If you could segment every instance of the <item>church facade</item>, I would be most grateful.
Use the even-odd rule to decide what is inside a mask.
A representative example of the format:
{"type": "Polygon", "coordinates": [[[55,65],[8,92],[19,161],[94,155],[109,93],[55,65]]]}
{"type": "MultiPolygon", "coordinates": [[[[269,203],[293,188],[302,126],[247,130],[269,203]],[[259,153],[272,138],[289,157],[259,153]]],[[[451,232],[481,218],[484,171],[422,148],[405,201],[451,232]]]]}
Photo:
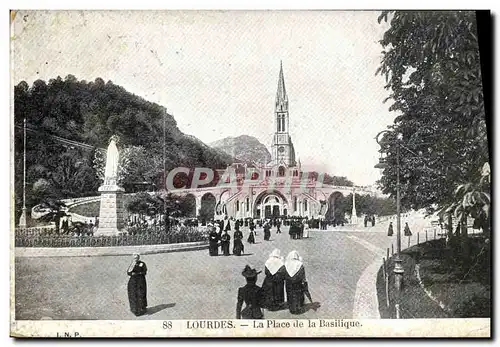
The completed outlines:
{"type": "MultiPolygon", "coordinates": [[[[300,161],[296,160],[295,149],[289,131],[289,103],[286,91],[282,64],[280,67],[274,113],[274,133],[271,145],[271,161],[265,165],[242,163],[234,163],[225,170],[220,170],[221,176],[228,170],[233,170],[236,176],[237,183],[230,186],[226,185],[213,187],[189,189],[182,190],[179,194],[192,197],[196,202],[196,217],[201,210],[206,208],[205,204],[209,203],[214,206],[214,219],[221,219],[226,216],[238,219],[243,218],[277,218],[287,216],[292,216],[323,219],[333,214],[335,194],[349,195],[354,192],[368,194],[373,194],[359,187],[334,186],[324,184],[321,179],[313,179],[301,171],[300,161]],[[257,171],[258,179],[248,184],[248,179],[253,177],[257,171]]],[[[355,217],[355,201],[354,203],[353,213],[355,217]]]]}

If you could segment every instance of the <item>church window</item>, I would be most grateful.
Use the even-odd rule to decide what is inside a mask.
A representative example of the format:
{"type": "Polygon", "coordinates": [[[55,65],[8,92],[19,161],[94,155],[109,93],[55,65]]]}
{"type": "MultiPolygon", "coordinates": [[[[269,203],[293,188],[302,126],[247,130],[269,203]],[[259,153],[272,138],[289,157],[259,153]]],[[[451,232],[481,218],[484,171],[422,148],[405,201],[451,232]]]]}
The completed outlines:
{"type": "Polygon", "coordinates": [[[249,199],[247,196],[246,201],[246,211],[248,212],[249,211],[249,207],[250,203],[249,204],[249,199]]]}
{"type": "Polygon", "coordinates": [[[281,131],[283,132],[287,131],[285,129],[285,119],[284,115],[282,115],[281,122],[282,122],[281,131]]]}
{"type": "Polygon", "coordinates": [[[280,166],[278,171],[278,175],[281,177],[285,176],[285,168],[282,166],[280,166]]]}
{"type": "Polygon", "coordinates": [[[295,212],[297,209],[297,197],[294,197],[293,204],[293,208],[295,212]]]}
{"type": "Polygon", "coordinates": [[[236,204],[236,210],[239,211],[239,202],[237,199],[236,204]]]}
{"type": "Polygon", "coordinates": [[[304,211],[307,211],[308,206],[307,201],[305,198],[304,203],[304,211]]]}

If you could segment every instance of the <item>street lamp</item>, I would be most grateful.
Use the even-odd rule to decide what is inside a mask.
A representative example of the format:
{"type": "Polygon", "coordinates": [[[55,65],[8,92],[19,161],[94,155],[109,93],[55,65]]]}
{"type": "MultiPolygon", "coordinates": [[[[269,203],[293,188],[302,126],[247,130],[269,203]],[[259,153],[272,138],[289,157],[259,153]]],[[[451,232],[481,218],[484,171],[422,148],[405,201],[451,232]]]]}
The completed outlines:
{"type": "Polygon", "coordinates": [[[19,227],[26,227],[27,225],[26,199],[26,118],[24,118],[23,133],[23,204],[22,211],[19,222],[19,227]]]}
{"type": "MultiPolygon", "coordinates": [[[[397,179],[396,186],[396,198],[397,220],[397,251],[396,256],[394,259],[395,265],[394,269],[395,277],[395,284],[397,291],[401,290],[403,279],[404,269],[402,266],[402,260],[400,255],[401,251],[401,215],[400,211],[401,207],[400,198],[400,141],[402,138],[402,134],[398,132],[396,140],[396,175],[397,179]]],[[[382,169],[387,167],[388,165],[385,159],[381,157],[378,164],[375,165],[375,169],[376,168],[382,169]]],[[[376,135],[375,139],[378,144],[382,147],[379,139],[380,135],[391,132],[388,130],[383,130],[376,135]]],[[[383,153],[382,148],[380,153],[383,153]]]]}

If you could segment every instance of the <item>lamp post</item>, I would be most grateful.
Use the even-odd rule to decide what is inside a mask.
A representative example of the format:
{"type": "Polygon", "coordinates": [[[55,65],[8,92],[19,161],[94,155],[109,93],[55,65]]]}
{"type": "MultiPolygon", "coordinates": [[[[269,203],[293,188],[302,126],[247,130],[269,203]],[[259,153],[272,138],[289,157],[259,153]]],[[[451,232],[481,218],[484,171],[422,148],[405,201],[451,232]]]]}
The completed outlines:
{"type": "MultiPolygon", "coordinates": [[[[396,143],[396,203],[397,225],[397,251],[396,255],[394,259],[395,265],[394,269],[395,279],[395,285],[397,290],[400,291],[402,287],[403,282],[404,268],[402,267],[401,250],[401,218],[400,185],[400,141],[403,135],[398,133],[396,143]]],[[[377,134],[375,138],[376,142],[382,147],[382,145],[379,140],[380,135],[391,132],[388,130],[384,130],[377,134]]],[[[375,168],[383,169],[383,168],[387,167],[387,163],[385,161],[379,160],[379,163],[375,165],[375,168]]]]}
{"type": "Polygon", "coordinates": [[[26,214],[26,118],[24,118],[23,131],[23,202],[22,213],[20,217],[19,223],[19,227],[26,227],[27,225],[26,214]]]}

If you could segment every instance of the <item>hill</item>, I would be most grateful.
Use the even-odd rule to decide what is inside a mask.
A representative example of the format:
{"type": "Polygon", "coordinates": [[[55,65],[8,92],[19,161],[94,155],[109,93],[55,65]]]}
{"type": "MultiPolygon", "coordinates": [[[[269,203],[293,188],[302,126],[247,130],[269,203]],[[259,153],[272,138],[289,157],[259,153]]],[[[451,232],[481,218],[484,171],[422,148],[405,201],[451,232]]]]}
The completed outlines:
{"type": "Polygon", "coordinates": [[[26,197],[27,207],[31,207],[45,197],[65,198],[97,194],[97,189],[101,183],[97,177],[94,161],[96,153],[95,148],[106,148],[110,137],[117,134],[123,147],[136,147],[135,154],[140,165],[136,165],[136,171],[128,174],[129,185],[139,182],[162,187],[163,155],[164,132],[166,147],[166,170],[180,166],[193,167],[197,166],[214,168],[222,168],[234,161],[230,156],[207,146],[197,139],[180,131],[173,116],[167,113],[165,107],[148,101],[127,91],[122,87],[97,77],[94,82],[79,81],[71,74],[64,79],[58,77],[49,81],[37,80],[30,87],[24,80],[14,87],[15,158],[15,179],[16,215],[20,210],[22,203],[23,168],[23,122],[25,118],[28,130],[26,149],[27,182],[26,197]],[[70,142],[59,141],[58,138],[68,139],[70,142]]]}
{"type": "Polygon", "coordinates": [[[271,159],[271,155],[266,146],[260,142],[257,138],[246,135],[242,135],[237,137],[228,137],[208,144],[212,147],[221,150],[227,154],[241,161],[248,162],[268,163],[271,159]]]}

